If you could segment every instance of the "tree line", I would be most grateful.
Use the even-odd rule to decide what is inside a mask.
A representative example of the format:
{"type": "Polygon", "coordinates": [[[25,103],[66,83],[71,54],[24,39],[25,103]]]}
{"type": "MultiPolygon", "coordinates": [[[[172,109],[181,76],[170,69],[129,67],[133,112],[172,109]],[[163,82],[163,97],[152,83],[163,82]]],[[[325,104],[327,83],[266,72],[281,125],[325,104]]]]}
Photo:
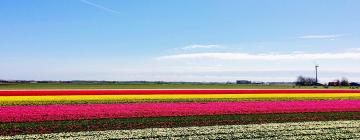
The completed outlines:
{"type": "MultiPolygon", "coordinates": [[[[317,83],[316,79],[311,77],[298,76],[298,77],[295,83],[298,86],[315,86],[322,85],[324,84],[317,83]]],[[[340,80],[338,79],[332,82],[330,82],[324,85],[331,86],[352,86],[352,82],[351,84],[347,78],[343,78],[340,80]]]]}

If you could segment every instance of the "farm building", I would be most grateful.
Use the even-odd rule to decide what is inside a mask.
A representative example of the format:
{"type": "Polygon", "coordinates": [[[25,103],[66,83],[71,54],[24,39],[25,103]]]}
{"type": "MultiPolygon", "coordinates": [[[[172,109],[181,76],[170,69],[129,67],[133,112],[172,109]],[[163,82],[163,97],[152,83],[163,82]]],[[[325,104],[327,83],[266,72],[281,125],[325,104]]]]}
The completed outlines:
{"type": "Polygon", "coordinates": [[[247,80],[238,80],[237,79],[236,84],[251,84],[251,81],[247,80]]]}

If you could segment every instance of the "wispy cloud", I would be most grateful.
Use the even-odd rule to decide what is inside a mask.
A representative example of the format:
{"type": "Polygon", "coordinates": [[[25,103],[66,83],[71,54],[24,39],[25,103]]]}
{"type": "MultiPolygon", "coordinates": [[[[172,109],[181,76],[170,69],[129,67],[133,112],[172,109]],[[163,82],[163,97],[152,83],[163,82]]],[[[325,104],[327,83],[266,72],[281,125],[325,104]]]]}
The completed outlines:
{"type": "Polygon", "coordinates": [[[186,46],[180,49],[185,50],[201,49],[209,49],[216,48],[220,48],[223,46],[217,45],[201,45],[196,44],[192,45],[186,46]]]}
{"type": "Polygon", "coordinates": [[[194,53],[180,54],[164,56],[158,57],[157,60],[186,60],[201,59],[222,60],[265,60],[269,61],[280,60],[330,60],[345,59],[360,60],[360,52],[346,52],[342,53],[300,53],[278,54],[263,54],[265,53],[260,54],[238,53],[194,53]]]}
{"type": "Polygon", "coordinates": [[[347,50],[350,52],[360,52],[360,48],[351,48],[347,50]]]}
{"type": "Polygon", "coordinates": [[[343,34],[330,34],[326,35],[307,35],[298,37],[298,38],[305,39],[333,39],[337,38],[342,37],[345,35],[343,34]]]}
{"type": "Polygon", "coordinates": [[[121,14],[122,13],[118,11],[107,7],[103,6],[99,4],[94,3],[87,0],[82,0],[80,1],[88,5],[92,6],[96,8],[101,9],[105,11],[117,14],[121,14]]]}

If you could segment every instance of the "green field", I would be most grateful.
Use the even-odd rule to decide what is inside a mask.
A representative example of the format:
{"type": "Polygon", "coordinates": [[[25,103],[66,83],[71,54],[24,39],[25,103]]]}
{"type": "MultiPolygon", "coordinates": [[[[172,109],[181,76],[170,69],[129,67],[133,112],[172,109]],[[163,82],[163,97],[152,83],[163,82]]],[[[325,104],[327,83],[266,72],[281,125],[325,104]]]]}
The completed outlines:
{"type": "MultiPolygon", "coordinates": [[[[314,87],[316,86],[304,86],[282,85],[247,85],[225,84],[65,84],[55,83],[47,84],[39,83],[35,83],[33,84],[0,84],[0,89],[4,89],[2,90],[9,89],[325,89],[324,87],[320,86],[314,87]]],[[[328,87],[331,89],[350,89],[350,87],[328,87]]]]}

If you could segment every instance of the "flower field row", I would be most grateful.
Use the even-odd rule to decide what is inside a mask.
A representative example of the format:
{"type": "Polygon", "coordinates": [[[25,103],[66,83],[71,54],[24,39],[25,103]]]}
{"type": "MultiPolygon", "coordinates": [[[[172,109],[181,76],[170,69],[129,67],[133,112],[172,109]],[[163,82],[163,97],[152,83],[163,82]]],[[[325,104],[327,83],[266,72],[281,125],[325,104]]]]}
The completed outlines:
{"type": "Polygon", "coordinates": [[[348,120],[356,120],[360,119],[360,112],[316,112],[314,113],[301,113],[279,114],[257,114],[223,115],[195,116],[162,117],[140,118],[130,118],[108,119],[77,120],[67,121],[54,121],[32,122],[24,122],[16,123],[12,122],[4,123],[0,123],[0,135],[36,134],[37,133],[41,134],[52,133],[67,132],[90,131],[119,130],[143,129],[146,128],[170,128],[179,127],[200,126],[223,125],[234,125],[255,124],[278,123],[294,122],[315,121],[325,121],[348,120]]]}
{"type": "Polygon", "coordinates": [[[219,101],[247,101],[251,100],[264,101],[291,100],[331,100],[360,99],[360,94],[349,93],[327,94],[323,94],[317,93],[319,94],[207,94],[167,94],[145,95],[72,95],[50,96],[0,96],[0,106],[17,105],[26,105],[49,104],[70,104],[93,103],[120,103],[143,102],[196,102],[219,101]]]}
{"type": "Polygon", "coordinates": [[[165,90],[0,90],[0,96],[36,96],[59,95],[142,95],[165,94],[284,94],[307,93],[320,93],[324,94],[331,93],[360,93],[360,90],[306,90],[302,89],[286,90],[281,89],[259,90],[261,89],[255,90],[236,89],[228,90],[230,89],[223,90],[219,89],[209,90],[172,90],[169,89],[165,90]]]}
{"type": "Polygon", "coordinates": [[[2,136],[0,139],[65,139],[70,137],[73,139],[300,139],[360,139],[360,120],[354,120],[352,121],[335,121],[313,122],[282,123],[257,124],[243,125],[231,125],[213,126],[191,127],[167,128],[153,128],[129,130],[119,130],[97,131],[76,132],[44,134],[31,135],[2,136]]]}
{"type": "MultiPolygon", "coordinates": [[[[169,89],[165,90],[0,90],[0,135],[9,135],[43,133],[84,131],[111,130],[134,129],[155,128],[153,127],[166,128],[195,126],[201,130],[200,126],[220,125],[215,127],[223,128],[221,125],[236,125],[258,123],[264,124],[275,122],[290,122],[342,120],[360,120],[360,90],[280,90],[276,89],[266,90],[225,90],[221,89],[213,90],[172,90],[169,89]]],[[[228,133],[220,131],[213,134],[201,134],[194,136],[187,134],[172,135],[169,137],[182,138],[206,138],[214,135],[227,137],[228,133]]],[[[336,132],[342,133],[346,131],[357,134],[358,130],[351,127],[342,127],[337,130],[332,130],[323,128],[315,129],[321,133],[330,135],[336,132]]],[[[247,133],[234,131],[230,133],[238,138],[247,137],[247,133]]],[[[305,133],[309,136],[313,135],[305,131],[311,131],[302,127],[300,131],[296,130],[296,133],[305,133]]],[[[267,132],[259,132],[256,137],[262,138],[262,135],[269,136],[267,132]]],[[[164,138],[163,136],[153,136],[145,135],[141,138],[155,137],[164,138]]],[[[278,136],[282,136],[281,132],[273,132],[278,136]]],[[[295,138],[299,135],[292,135],[290,136],[295,138]]],[[[162,128],[156,131],[162,131],[162,128]]]]}
{"type": "Polygon", "coordinates": [[[323,101],[259,101],[227,102],[200,102],[190,103],[186,102],[172,103],[139,103],[117,104],[91,104],[69,105],[50,105],[28,106],[6,106],[0,107],[0,122],[32,122],[43,121],[66,120],[98,119],[101,118],[123,118],[146,117],[156,117],[179,116],[219,115],[240,114],[261,114],[284,113],[322,112],[339,112],[360,111],[360,100],[325,100],[323,101]]]}

